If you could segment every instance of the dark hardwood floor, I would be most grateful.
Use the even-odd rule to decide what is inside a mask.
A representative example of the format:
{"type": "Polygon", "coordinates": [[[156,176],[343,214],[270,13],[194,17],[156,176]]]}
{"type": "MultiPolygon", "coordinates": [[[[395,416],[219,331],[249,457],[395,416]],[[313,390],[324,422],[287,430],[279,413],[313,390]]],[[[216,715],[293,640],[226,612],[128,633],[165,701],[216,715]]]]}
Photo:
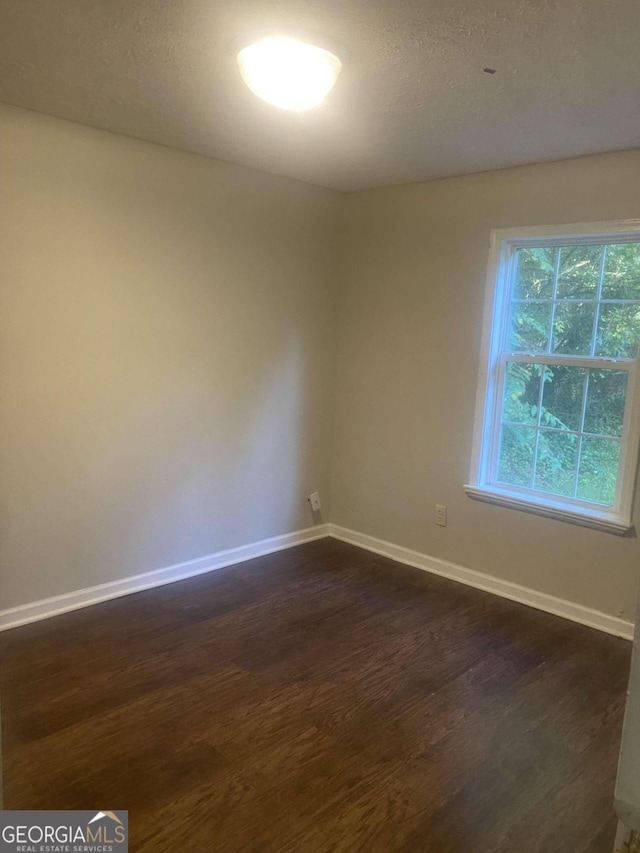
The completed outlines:
{"type": "Polygon", "coordinates": [[[629,643],[399,564],[332,540],[323,540],[193,579],[92,607],[0,635],[6,809],[128,809],[132,852],[137,853],[249,853],[494,853],[611,853],[615,826],[612,798],[631,647],[629,643]]]}

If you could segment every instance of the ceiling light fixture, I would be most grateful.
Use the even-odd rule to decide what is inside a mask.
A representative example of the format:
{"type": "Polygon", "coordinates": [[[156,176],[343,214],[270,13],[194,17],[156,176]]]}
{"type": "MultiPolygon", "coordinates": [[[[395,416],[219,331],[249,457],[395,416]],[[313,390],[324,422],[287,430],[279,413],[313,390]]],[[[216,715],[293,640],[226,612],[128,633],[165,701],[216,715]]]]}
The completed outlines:
{"type": "Polygon", "coordinates": [[[267,103],[286,110],[305,110],[319,105],[333,87],[342,68],[340,60],[328,50],[290,38],[282,37],[272,37],[263,39],[242,49],[238,54],[237,60],[243,79],[251,91],[267,103]]]}

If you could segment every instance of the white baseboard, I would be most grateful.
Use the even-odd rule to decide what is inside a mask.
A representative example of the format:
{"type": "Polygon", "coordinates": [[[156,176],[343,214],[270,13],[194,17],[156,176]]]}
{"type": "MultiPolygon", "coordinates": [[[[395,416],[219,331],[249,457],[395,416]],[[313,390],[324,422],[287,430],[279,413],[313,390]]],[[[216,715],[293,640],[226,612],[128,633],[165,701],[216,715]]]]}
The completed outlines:
{"type": "Polygon", "coordinates": [[[634,624],[614,616],[489,575],[472,570],[453,563],[429,556],[334,524],[330,524],[329,536],[354,545],[404,564],[412,566],[538,609],[631,641],[634,635],[634,624]]]}
{"type": "Polygon", "coordinates": [[[12,608],[0,611],[0,631],[5,630],[118,597],[182,580],[261,556],[329,536],[329,524],[322,524],[317,526],[274,537],[212,554],[157,570],[106,583],[12,608]]]}
{"type": "Polygon", "coordinates": [[[252,543],[160,569],[0,611],[0,631],[5,630],[118,597],[171,583],[329,536],[391,559],[553,614],[626,639],[633,639],[634,631],[633,623],[572,602],[485,574],[361,533],[333,524],[323,524],[317,526],[252,543]]]}

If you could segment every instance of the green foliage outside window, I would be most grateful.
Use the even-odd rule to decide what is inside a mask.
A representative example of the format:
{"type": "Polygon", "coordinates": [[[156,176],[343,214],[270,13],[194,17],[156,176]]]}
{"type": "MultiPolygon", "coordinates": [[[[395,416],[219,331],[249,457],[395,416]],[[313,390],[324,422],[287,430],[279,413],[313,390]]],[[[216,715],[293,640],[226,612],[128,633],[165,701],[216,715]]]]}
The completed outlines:
{"type": "MultiPolygon", "coordinates": [[[[502,424],[497,476],[500,482],[611,506],[615,499],[628,372],[615,366],[599,367],[509,361],[507,365],[502,400],[502,424]]],[[[606,359],[636,359],[640,337],[640,243],[624,243],[608,245],[577,245],[565,247],[519,248],[509,321],[508,349],[515,353],[537,354],[606,359]]]]}

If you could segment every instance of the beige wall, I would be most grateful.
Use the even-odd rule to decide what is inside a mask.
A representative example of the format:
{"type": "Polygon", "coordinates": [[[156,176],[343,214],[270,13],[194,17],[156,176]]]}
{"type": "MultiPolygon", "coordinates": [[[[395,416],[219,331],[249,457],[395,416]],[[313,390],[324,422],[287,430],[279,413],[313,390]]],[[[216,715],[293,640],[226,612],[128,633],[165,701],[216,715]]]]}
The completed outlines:
{"type": "Polygon", "coordinates": [[[640,547],[638,538],[622,538],[517,511],[475,502],[466,497],[461,486],[468,481],[489,235],[492,228],[640,217],[640,152],[627,152],[354,194],[345,199],[336,432],[333,468],[332,519],[335,523],[486,573],[632,620],[640,569],[640,547]],[[448,505],[448,526],[440,529],[432,523],[435,503],[448,505]]]}
{"type": "Polygon", "coordinates": [[[319,488],[328,512],[333,403],[336,265],[340,195],[324,190],[6,107],[0,109],[0,609],[149,570],[312,525],[305,495],[319,488]]]}
{"type": "Polygon", "coordinates": [[[616,154],[345,196],[15,109],[0,106],[0,609],[151,570],[311,525],[306,494],[321,490],[325,518],[353,529],[632,620],[640,565],[638,538],[622,538],[468,500],[461,488],[468,476],[488,241],[490,228],[640,216],[640,152],[616,154]],[[342,249],[338,391],[334,396],[339,245],[342,249]],[[448,528],[433,525],[434,503],[449,506],[448,528]],[[332,437],[335,441],[331,510],[329,501],[332,437]]]}

